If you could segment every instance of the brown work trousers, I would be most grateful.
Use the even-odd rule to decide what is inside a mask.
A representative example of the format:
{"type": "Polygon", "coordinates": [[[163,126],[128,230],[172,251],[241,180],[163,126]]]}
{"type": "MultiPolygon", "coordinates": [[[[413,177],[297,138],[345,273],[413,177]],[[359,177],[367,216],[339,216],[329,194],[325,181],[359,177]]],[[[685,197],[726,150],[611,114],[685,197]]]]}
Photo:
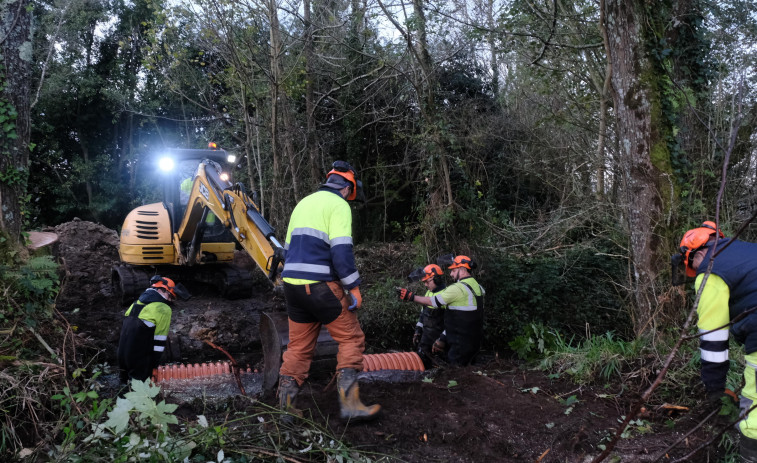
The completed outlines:
{"type": "Polygon", "coordinates": [[[330,335],[338,344],[337,369],[350,368],[363,371],[363,354],[365,346],[365,337],[357,318],[356,312],[347,309],[351,301],[349,294],[336,282],[325,282],[311,285],[295,285],[284,283],[289,319],[289,343],[283,355],[283,363],[280,369],[280,375],[292,376],[300,386],[307,378],[321,326],[325,326],[330,335]]]}

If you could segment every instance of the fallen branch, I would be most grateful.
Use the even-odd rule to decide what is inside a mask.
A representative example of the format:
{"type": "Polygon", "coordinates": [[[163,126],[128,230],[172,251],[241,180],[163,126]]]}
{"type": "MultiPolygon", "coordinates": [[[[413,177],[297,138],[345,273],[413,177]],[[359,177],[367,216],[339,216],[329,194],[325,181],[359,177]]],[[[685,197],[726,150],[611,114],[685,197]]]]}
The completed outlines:
{"type": "Polygon", "coordinates": [[[47,343],[31,326],[27,326],[28,330],[33,334],[53,357],[58,357],[58,354],[54,351],[52,349],[47,343]]]}

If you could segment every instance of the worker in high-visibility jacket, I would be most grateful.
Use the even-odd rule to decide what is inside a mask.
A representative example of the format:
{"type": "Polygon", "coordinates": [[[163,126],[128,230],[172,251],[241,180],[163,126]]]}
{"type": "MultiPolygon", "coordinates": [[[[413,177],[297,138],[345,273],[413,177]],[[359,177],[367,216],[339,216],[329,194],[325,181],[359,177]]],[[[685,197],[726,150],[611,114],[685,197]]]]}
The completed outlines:
{"type": "Polygon", "coordinates": [[[348,203],[362,196],[362,183],[357,180],[355,168],[343,161],[336,161],[320,190],[300,200],[291,215],[285,244],[286,258],[282,274],[289,324],[289,341],[280,370],[278,395],[281,408],[297,413],[292,403],[307,377],[320,329],[323,324],[338,345],[337,362],[338,379],[337,383],[341,419],[361,420],[374,417],[380,410],[380,405],[366,406],[360,401],[357,375],[363,368],[364,335],[355,312],[363,304],[359,287],[361,280],[355,262],[353,251],[351,208],[348,203]]]}
{"type": "Polygon", "coordinates": [[[458,255],[453,259],[448,268],[451,276],[456,282],[442,291],[430,297],[416,295],[411,291],[405,288],[397,288],[398,297],[402,300],[446,310],[444,317],[445,330],[432,347],[432,352],[441,354],[446,352],[448,362],[453,365],[467,365],[471,363],[480,349],[480,344],[483,334],[484,289],[469,273],[478,266],[468,256],[458,255]]]}
{"type": "MultiPolygon", "coordinates": [[[[726,238],[713,221],[706,221],[700,227],[689,230],[684,235],[679,247],[679,253],[672,257],[674,266],[690,277],[695,277],[695,289],[700,290],[708,267],[712,259],[712,269],[704,284],[697,309],[698,317],[697,325],[700,335],[701,378],[705,388],[707,400],[716,406],[724,399],[731,400],[737,396],[726,387],[726,378],[730,366],[729,355],[729,334],[744,347],[745,357],[744,384],[739,401],[742,415],[747,414],[737,425],[741,433],[740,442],[741,461],[757,463],[757,411],[751,410],[757,403],[757,314],[754,310],[757,305],[757,244],[726,238]]],[[[684,278],[674,278],[674,285],[685,282],[684,278]]]]}
{"type": "Polygon", "coordinates": [[[185,300],[189,298],[189,294],[181,284],[176,284],[169,278],[154,276],[151,280],[151,286],[127,309],[122,325],[117,354],[119,364],[121,384],[133,379],[144,381],[151,377],[153,369],[158,366],[166,346],[168,337],[172,313],[170,305],[178,296],[185,300]]]}

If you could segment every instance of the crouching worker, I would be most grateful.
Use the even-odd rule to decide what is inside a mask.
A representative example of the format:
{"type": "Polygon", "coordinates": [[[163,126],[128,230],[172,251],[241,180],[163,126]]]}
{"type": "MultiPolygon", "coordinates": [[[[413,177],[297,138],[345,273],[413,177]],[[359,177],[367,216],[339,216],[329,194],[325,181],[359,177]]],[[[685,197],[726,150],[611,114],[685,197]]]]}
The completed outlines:
{"type": "MultiPolygon", "coordinates": [[[[683,272],[687,277],[695,277],[695,289],[700,289],[709,264],[712,259],[712,269],[703,289],[697,309],[698,317],[697,325],[700,333],[701,378],[704,384],[708,401],[715,404],[723,398],[736,394],[726,389],[726,377],[730,366],[728,346],[731,333],[737,342],[744,346],[745,355],[744,386],[741,392],[740,406],[742,415],[757,405],[757,382],[754,377],[757,367],[757,314],[754,310],[757,305],[757,244],[726,238],[713,221],[706,221],[699,227],[686,232],[680,244],[679,253],[673,256],[673,285],[684,284],[683,272]]],[[[757,411],[752,410],[739,423],[741,461],[757,463],[757,411]]]]}
{"type": "Polygon", "coordinates": [[[338,343],[337,364],[337,384],[341,418],[345,420],[366,420],[378,416],[380,405],[364,405],[359,396],[358,373],[362,371],[365,340],[356,312],[361,307],[362,299],[359,287],[361,280],[354,259],[352,233],[352,214],[348,202],[362,197],[362,185],[354,168],[344,161],[336,161],[320,189],[300,201],[291,214],[286,239],[286,260],[282,273],[289,329],[289,341],[280,370],[278,395],[280,407],[290,412],[299,413],[293,404],[301,386],[307,378],[321,326],[325,326],[332,338],[338,343]]]}
{"type": "Polygon", "coordinates": [[[466,256],[460,255],[450,259],[449,267],[450,275],[456,282],[430,297],[426,296],[418,296],[406,288],[397,288],[398,296],[401,300],[441,309],[445,309],[444,322],[445,331],[431,348],[434,353],[443,353],[446,349],[448,362],[453,365],[467,365],[471,363],[480,349],[480,344],[483,334],[483,328],[484,290],[472,276],[469,272],[476,268],[476,263],[466,256]]]}
{"type": "Polygon", "coordinates": [[[170,305],[178,297],[186,301],[190,296],[187,290],[180,284],[175,284],[173,280],[159,276],[154,276],[151,280],[151,285],[126,311],[121,330],[117,354],[120,371],[120,379],[122,384],[128,383],[132,379],[144,381],[151,377],[153,369],[158,366],[166,345],[171,321],[172,311],[170,305]]]}

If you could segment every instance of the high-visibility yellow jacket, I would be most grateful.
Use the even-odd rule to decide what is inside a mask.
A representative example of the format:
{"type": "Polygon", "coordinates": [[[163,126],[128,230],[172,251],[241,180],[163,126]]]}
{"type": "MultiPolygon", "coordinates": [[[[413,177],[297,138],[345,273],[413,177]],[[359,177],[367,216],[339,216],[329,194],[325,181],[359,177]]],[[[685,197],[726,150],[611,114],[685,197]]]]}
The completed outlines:
{"type": "Polygon", "coordinates": [[[352,226],[352,214],[348,203],[338,192],[330,189],[322,189],[301,200],[292,213],[288,228],[285,246],[286,258],[282,273],[283,281],[292,284],[303,284],[326,281],[339,281],[345,289],[350,289],[360,284],[361,280],[355,264],[353,251],[352,226]]]}
{"type": "Polygon", "coordinates": [[[138,317],[147,327],[154,328],[153,341],[153,351],[162,353],[165,349],[171,321],[172,311],[170,307],[162,297],[153,289],[148,289],[141,297],[126,310],[125,315],[127,318],[136,305],[143,306],[140,311],[138,317]]]}

